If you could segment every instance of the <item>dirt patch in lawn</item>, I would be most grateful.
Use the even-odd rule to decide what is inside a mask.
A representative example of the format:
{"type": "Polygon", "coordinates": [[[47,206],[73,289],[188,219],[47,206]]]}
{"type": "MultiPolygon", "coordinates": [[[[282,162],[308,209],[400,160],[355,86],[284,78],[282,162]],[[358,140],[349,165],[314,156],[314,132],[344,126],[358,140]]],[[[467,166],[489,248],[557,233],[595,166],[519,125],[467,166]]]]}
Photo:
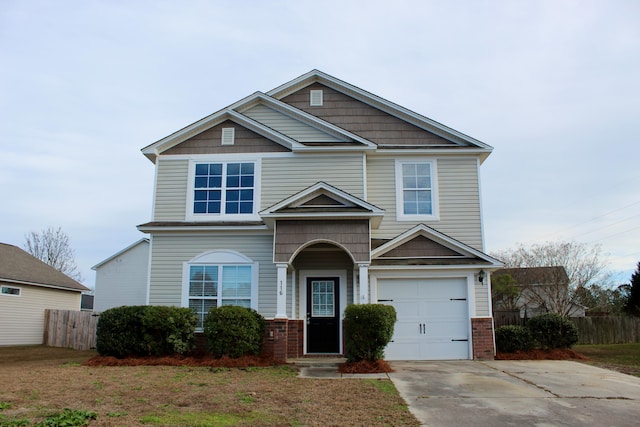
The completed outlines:
{"type": "MultiPolygon", "coordinates": [[[[389,380],[329,379],[298,378],[296,368],[289,365],[279,365],[266,367],[250,366],[231,368],[223,366],[168,366],[164,365],[116,366],[95,366],[70,361],[69,353],[60,358],[56,357],[57,349],[44,348],[35,350],[44,353],[49,352],[54,362],[30,357],[28,361],[7,361],[0,350],[0,424],[20,420],[28,420],[32,425],[66,409],[94,411],[98,415],[88,426],[346,426],[419,426],[418,421],[413,417],[389,380]]],[[[86,362],[92,355],[81,361],[86,362]]]]}

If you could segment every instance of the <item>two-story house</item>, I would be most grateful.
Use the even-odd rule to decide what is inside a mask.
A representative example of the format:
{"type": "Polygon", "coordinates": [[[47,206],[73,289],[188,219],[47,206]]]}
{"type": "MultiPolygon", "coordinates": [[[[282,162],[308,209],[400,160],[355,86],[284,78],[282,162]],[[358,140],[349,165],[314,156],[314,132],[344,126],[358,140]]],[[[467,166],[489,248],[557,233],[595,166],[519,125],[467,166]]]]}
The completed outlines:
{"type": "Polygon", "coordinates": [[[387,360],[492,358],[494,353],[489,272],[501,267],[500,262],[483,253],[483,232],[478,168],[493,150],[490,146],[418,114],[315,69],[268,92],[257,92],[142,149],[156,167],[152,220],[137,227],[150,237],[148,304],[191,307],[202,320],[211,307],[230,304],[256,308],[268,321],[267,345],[277,358],[344,353],[342,318],[346,305],[375,302],[394,305],[398,316],[393,340],[385,351],[387,360]]]}

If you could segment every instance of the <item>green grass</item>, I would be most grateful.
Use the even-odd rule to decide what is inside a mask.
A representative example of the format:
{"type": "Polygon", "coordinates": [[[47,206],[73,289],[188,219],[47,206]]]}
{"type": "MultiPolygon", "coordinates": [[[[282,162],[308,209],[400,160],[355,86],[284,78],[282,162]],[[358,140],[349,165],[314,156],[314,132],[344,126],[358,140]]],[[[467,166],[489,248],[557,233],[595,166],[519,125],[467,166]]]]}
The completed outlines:
{"type": "Polygon", "coordinates": [[[613,369],[636,376],[640,376],[640,343],[630,343],[626,344],[589,345],[577,345],[573,347],[573,350],[589,358],[589,362],[595,365],[613,369]]]}

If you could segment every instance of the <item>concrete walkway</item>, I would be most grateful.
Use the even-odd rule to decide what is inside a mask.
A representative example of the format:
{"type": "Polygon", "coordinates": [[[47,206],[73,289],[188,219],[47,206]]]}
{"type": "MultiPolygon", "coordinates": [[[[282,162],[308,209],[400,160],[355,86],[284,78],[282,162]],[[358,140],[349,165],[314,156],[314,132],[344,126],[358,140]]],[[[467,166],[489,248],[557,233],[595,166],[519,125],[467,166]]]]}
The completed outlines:
{"type": "Polygon", "coordinates": [[[450,361],[444,362],[433,361],[429,362],[390,362],[395,372],[388,375],[408,404],[410,410],[425,426],[636,426],[640,425],[640,378],[635,377],[570,361],[450,361]]]}
{"type": "Polygon", "coordinates": [[[343,374],[338,371],[338,366],[347,360],[343,358],[302,358],[298,359],[291,359],[287,362],[298,367],[299,371],[298,377],[304,378],[344,379],[355,378],[382,379],[389,379],[388,374],[343,374]]]}

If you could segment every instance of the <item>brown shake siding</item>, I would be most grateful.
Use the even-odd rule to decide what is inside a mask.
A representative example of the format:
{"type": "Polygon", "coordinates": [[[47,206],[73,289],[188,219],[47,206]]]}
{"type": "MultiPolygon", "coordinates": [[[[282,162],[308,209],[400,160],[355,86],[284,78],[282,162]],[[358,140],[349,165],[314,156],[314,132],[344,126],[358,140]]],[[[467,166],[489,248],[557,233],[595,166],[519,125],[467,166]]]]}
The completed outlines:
{"type": "Polygon", "coordinates": [[[348,251],[356,262],[370,262],[370,240],[368,220],[330,220],[322,221],[288,220],[278,220],[276,226],[274,262],[289,262],[296,251],[310,241],[325,241],[338,243],[348,251]]]}
{"type": "Polygon", "coordinates": [[[381,258],[401,258],[443,256],[460,256],[460,254],[433,241],[422,236],[418,236],[410,241],[385,253],[381,258]]]}
{"type": "Polygon", "coordinates": [[[378,144],[415,145],[423,145],[427,144],[456,146],[456,144],[432,133],[426,131],[375,108],[319,83],[315,83],[285,97],[282,101],[292,106],[336,125],[378,144]],[[323,90],[323,107],[310,107],[309,102],[309,90],[323,90]]]}
{"type": "Polygon", "coordinates": [[[228,120],[197,135],[162,153],[163,154],[219,154],[242,153],[281,152],[286,152],[290,150],[255,133],[231,121],[228,120]],[[222,128],[229,128],[231,127],[235,128],[235,141],[233,145],[222,145],[222,128]]]}

